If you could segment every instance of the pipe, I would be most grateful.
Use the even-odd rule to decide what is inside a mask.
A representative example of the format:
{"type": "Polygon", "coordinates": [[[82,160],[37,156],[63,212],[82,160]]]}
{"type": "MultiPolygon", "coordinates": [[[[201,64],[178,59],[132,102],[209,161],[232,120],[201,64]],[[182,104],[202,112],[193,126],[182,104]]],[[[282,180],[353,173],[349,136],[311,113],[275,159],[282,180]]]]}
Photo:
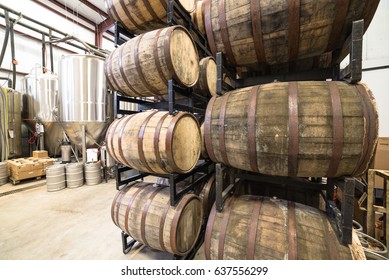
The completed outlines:
{"type": "Polygon", "coordinates": [[[6,28],[4,40],[0,56],[0,67],[1,67],[5,54],[7,43],[8,45],[9,31],[9,15],[8,11],[5,11],[4,18],[5,18],[6,28]]]}
{"type": "Polygon", "coordinates": [[[13,80],[13,84],[12,88],[15,89],[16,85],[16,69],[17,61],[15,57],[15,52],[14,35],[14,24],[12,21],[10,24],[10,38],[11,50],[12,62],[13,80]]]}
{"type": "Polygon", "coordinates": [[[83,163],[85,164],[87,160],[86,149],[86,129],[85,125],[82,125],[82,155],[83,163]]]}
{"type": "MultiPolygon", "coordinates": [[[[50,56],[50,62],[51,68],[51,72],[54,73],[54,65],[53,50],[53,45],[51,44],[49,44],[50,56]]],[[[52,30],[49,30],[49,41],[52,40],[52,30]]]]}
{"type": "Polygon", "coordinates": [[[42,70],[43,74],[45,73],[46,65],[45,54],[46,56],[46,46],[45,35],[42,35],[42,70]]]}
{"type": "Polygon", "coordinates": [[[12,87],[12,79],[8,77],[0,77],[0,80],[7,80],[8,84],[7,87],[10,88],[12,87]]]}
{"type": "Polygon", "coordinates": [[[48,42],[48,43],[52,44],[56,44],[61,42],[65,42],[70,40],[74,40],[77,41],[86,47],[89,51],[104,57],[109,53],[101,50],[99,50],[93,47],[89,44],[82,40],[76,37],[72,36],[67,36],[59,39],[55,39],[48,42]]]}
{"type": "MultiPolygon", "coordinates": [[[[43,34],[47,36],[50,36],[49,33],[46,32],[30,26],[21,22],[19,22],[18,25],[25,27],[40,34],[43,34]]],[[[89,50],[80,46],[69,42],[64,42],[69,45],[77,48],[86,52],[89,52],[89,50]]],[[[4,17],[4,14],[0,13],[0,16],[3,17],[4,17]]],[[[52,36],[52,38],[57,38],[59,37],[52,36]]],[[[71,50],[66,50],[69,51],[71,50]]],[[[1,7],[1,3],[0,5],[1,7]]],[[[53,31],[55,31],[54,29],[53,31]]]]}

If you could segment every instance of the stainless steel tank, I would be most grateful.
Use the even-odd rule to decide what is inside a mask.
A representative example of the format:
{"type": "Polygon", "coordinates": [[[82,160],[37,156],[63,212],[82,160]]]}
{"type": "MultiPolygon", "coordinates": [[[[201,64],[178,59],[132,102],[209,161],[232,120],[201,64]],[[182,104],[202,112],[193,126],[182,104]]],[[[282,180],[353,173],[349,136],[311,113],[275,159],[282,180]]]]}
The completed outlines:
{"type": "Polygon", "coordinates": [[[45,148],[49,153],[50,155],[59,154],[60,150],[60,145],[63,138],[64,131],[59,122],[58,121],[58,111],[60,103],[59,104],[60,99],[58,95],[58,79],[56,75],[49,73],[38,75],[31,74],[24,77],[22,83],[23,101],[22,120],[34,134],[37,121],[38,122],[44,125],[44,136],[45,148]]]}
{"type": "Polygon", "coordinates": [[[113,119],[113,96],[107,92],[106,82],[104,72],[104,59],[93,55],[70,55],[61,57],[59,64],[59,92],[61,97],[60,120],[67,134],[72,142],[80,147],[82,146],[82,126],[85,125],[86,133],[86,147],[93,147],[100,143],[103,139],[108,126],[113,119]]]}
{"type": "Polygon", "coordinates": [[[21,124],[21,93],[12,89],[8,89],[8,131],[9,153],[9,158],[18,157],[22,155],[22,147],[21,124]]]}

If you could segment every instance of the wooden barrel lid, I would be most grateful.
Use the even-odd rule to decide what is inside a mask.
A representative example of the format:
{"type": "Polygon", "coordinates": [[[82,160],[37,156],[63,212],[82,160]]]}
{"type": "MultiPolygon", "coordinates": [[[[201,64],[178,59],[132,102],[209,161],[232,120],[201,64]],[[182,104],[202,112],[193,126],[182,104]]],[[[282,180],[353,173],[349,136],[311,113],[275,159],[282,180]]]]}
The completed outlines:
{"type": "Polygon", "coordinates": [[[180,84],[187,87],[191,87],[196,84],[199,77],[199,64],[198,53],[194,43],[193,39],[186,29],[180,26],[172,27],[171,31],[168,37],[169,42],[169,46],[167,50],[166,57],[167,60],[170,65],[173,76],[180,84]]]}
{"type": "Polygon", "coordinates": [[[190,13],[194,11],[196,9],[197,1],[198,0],[179,0],[178,3],[180,3],[183,8],[190,13]]]}
{"type": "Polygon", "coordinates": [[[169,125],[169,129],[172,130],[167,143],[168,146],[166,150],[171,149],[171,153],[167,153],[172,155],[172,165],[174,165],[180,170],[184,173],[190,172],[195,166],[199,158],[201,150],[201,145],[200,128],[198,123],[195,117],[188,113],[181,112],[177,116],[173,118],[171,124],[169,125]]]}
{"type": "Polygon", "coordinates": [[[216,90],[217,70],[217,66],[215,60],[211,57],[206,57],[208,58],[203,58],[207,60],[205,61],[204,61],[206,69],[206,80],[208,88],[209,91],[212,96],[216,96],[216,90]]]}
{"type": "Polygon", "coordinates": [[[171,233],[170,239],[173,251],[180,255],[184,255],[191,250],[194,246],[199,236],[202,222],[203,214],[202,205],[200,200],[198,196],[194,194],[188,194],[183,196],[176,208],[175,213],[171,226],[171,233]]]}

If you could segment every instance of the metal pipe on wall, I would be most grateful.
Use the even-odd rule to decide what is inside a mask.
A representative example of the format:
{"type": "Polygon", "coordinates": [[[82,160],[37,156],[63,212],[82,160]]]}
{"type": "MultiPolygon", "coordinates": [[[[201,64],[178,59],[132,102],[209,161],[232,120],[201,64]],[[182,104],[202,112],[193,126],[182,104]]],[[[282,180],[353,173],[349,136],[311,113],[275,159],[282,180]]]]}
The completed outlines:
{"type": "Polygon", "coordinates": [[[0,55],[0,67],[1,67],[5,54],[6,48],[8,43],[9,33],[9,15],[8,11],[5,11],[4,18],[5,18],[6,28],[4,40],[2,48],[0,55]]]}

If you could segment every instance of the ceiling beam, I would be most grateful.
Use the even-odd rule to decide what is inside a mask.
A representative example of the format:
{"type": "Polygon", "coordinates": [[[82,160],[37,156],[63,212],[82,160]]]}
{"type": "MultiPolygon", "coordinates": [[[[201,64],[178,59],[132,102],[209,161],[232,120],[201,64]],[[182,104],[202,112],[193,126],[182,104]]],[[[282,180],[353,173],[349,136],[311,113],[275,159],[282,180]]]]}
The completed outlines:
{"type": "Polygon", "coordinates": [[[104,11],[99,8],[88,1],[86,0],[80,0],[78,1],[82,3],[86,6],[98,13],[106,18],[109,18],[109,15],[104,11]]]}
{"type": "Polygon", "coordinates": [[[97,28],[99,32],[103,32],[107,31],[110,27],[114,25],[114,20],[110,18],[108,18],[102,22],[99,25],[98,23],[98,28],[97,28]]]}

